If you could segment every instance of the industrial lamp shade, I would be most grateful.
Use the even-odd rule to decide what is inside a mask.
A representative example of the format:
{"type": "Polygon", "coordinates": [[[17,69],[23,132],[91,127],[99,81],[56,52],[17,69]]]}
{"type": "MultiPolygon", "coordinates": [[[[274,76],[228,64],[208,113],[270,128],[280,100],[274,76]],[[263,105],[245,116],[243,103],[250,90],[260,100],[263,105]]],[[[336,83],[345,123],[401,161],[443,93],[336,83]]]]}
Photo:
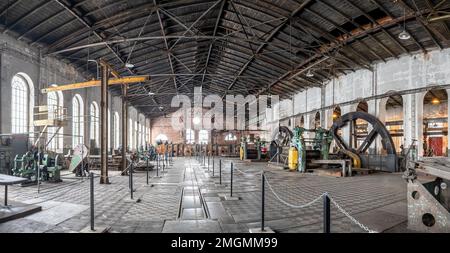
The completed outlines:
{"type": "Polygon", "coordinates": [[[399,39],[404,40],[408,40],[412,37],[411,36],[407,31],[403,30],[399,35],[399,39]]]}

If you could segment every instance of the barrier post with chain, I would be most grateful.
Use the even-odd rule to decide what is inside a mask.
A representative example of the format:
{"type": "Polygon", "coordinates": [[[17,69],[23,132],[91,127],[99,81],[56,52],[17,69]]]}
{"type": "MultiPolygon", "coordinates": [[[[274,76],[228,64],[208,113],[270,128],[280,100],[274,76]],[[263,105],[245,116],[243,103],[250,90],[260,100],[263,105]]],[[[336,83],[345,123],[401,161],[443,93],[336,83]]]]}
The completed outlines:
{"type": "Polygon", "coordinates": [[[231,163],[231,167],[230,180],[230,197],[233,197],[233,163],[231,163]]]}
{"type": "Polygon", "coordinates": [[[265,194],[265,176],[264,172],[262,172],[261,177],[261,232],[264,232],[265,230],[265,194]]]}
{"type": "Polygon", "coordinates": [[[146,184],[149,185],[149,157],[147,157],[146,170],[146,184]]]}
{"type": "Polygon", "coordinates": [[[133,190],[134,192],[133,187],[133,162],[132,162],[129,169],[129,173],[130,187],[130,197],[132,201],[133,199],[133,190]]]}
{"type": "Polygon", "coordinates": [[[94,224],[94,173],[91,172],[90,175],[90,227],[91,231],[95,231],[94,224]]]}
{"type": "Polygon", "coordinates": [[[329,194],[324,194],[323,197],[323,233],[330,233],[330,227],[331,223],[330,214],[330,199],[328,195],[329,194]]]}

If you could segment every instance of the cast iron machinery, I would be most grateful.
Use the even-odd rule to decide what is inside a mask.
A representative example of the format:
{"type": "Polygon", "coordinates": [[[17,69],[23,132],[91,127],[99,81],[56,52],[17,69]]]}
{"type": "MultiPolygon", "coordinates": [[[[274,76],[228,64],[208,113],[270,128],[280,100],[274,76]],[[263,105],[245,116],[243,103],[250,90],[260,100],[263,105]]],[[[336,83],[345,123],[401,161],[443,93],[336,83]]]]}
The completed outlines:
{"type": "Polygon", "coordinates": [[[62,181],[60,177],[60,172],[62,169],[63,160],[63,156],[58,154],[57,155],[53,154],[44,154],[42,158],[42,160],[39,166],[40,171],[41,169],[42,175],[41,173],[42,181],[46,181],[55,183],[59,182],[63,182],[62,181]]]}
{"type": "Polygon", "coordinates": [[[14,158],[13,175],[16,176],[31,179],[29,180],[35,181],[37,180],[36,175],[37,177],[37,162],[33,153],[29,151],[23,155],[18,155],[14,158]]]}
{"type": "Polygon", "coordinates": [[[16,155],[14,160],[13,175],[29,179],[29,182],[26,184],[37,182],[38,177],[40,181],[44,181],[56,183],[62,181],[60,177],[60,172],[62,169],[63,160],[63,156],[59,155],[46,153],[33,152],[30,151],[23,155],[16,155]]]}
{"type": "Polygon", "coordinates": [[[288,158],[289,169],[292,171],[306,172],[307,166],[307,160],[317,156],[316,153],[320,152],[320,160],[328,160],[330,147],[333,138],[329,131],[320,127],[316,129],[307,129],[300,127],[296,127],[294,131],[288,158]],[[312,142],[311,150],[307,150],[306,142],[307,142],[303,135],[306,132],[310,132],[315,134],[314,138],[309,142],[312,142]]]}
{"type": "Polygon", "coordinates": [[[304,139],[303,134],[305,131],[305,129],[300,127],[296,127],[294,130],[293,137],[291,142],[291,146],[289,150],[288,161],[289,169],[292,171],[298,170],[300,172],[305,172],[306,170],[306,147],[304,139]]]}
{"type": "Polygon", "coordinates": [[[288,158],[288,152],[293,135],[292,131],[287,127],[283,126],[281,126],[275,130],[272,135],[272,140],[270,145],[269,150],[270,161],[279,163],[282,162],[288,158]]]}
{"type": "Polygon", "coordinates": [[[394,143],[390,134],[386,127],[379,119],[372,115],[364,112],[352,112],[342,116],[334,122],[330,131],[337,145],[342,153],[350,157],[353,161],[353,167],[358,168],[365,167],[363,168],[376,167],[383,171],[394,172],[399,171],[398,160],[394,143]],[[341,129],[347,126],[353,128],[357,120],[365,120],[369,125],[369,132],[363,141],[359,144],[358,148],[346,143],[339,133],[341,129]],[[370,146],[372,145],[378,136],[381,138],[381,144],[383,148],[383,154],[379,155],[373,155],[367,154],[370,146]]]}
{"type": "Polygon", "coordinates": [[[254,143],[249,143],[251,140],[245,137],[241,137],[240,155],[240,159],[243,160],[248,160],[246,159],[259,161],[263,158],[262,150],[265,143],[258,135],[254,140],[254,143]],[[250,148],[250,146],[254,146],[254,148],[250,148]]]}
{"type": "Polygon", "coordinates": [[[407,183],[408,229],[418,232],[450,233],[450,158],[427,158],[425,157],[418,160],[407,159],[407,168],[403,176],[407,183]]]}

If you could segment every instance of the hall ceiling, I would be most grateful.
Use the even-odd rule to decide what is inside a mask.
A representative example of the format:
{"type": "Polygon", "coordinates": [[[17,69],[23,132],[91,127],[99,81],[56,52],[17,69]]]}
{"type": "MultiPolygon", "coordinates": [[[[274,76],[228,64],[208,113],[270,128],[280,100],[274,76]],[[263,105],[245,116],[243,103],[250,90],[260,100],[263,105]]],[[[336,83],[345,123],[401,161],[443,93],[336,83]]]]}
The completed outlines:
{"type": "MultiPolygon", "coordinates": [[[[450,0],[228,0],[163,0],[159,1],[149,0],[5,0],[0,2],[0,27],[3,32],[42,49],[45,55],[52,55],[69,62],[88,75],[95,77],[97,64],[87,61],[102,59],[107,61],[124,76],[133,75],[151,75],[151,81],[130,86],[129,99],[132,105],[148,116],[160,116],[171,112],[170,103],[173,96],[177,94],[192,95],[195,86],[201,86],[204,94],[217,94],[221,96],[228,94],[276,94],[286,97],[311,87],[319,87],[332,78],[362,69],[371,69],[371,63],[384,61],[404,55],[450,47],[450,0]],[[404,29],[412,38],[405,40],[399,39],[399,35],[404,29]],[[129,69],[125,63],[130,63],[135,66],[129,69]],[[150,97],[149,92],[156,93],[150,97]]],[[[121,86],[110,88],[115,95],[121,95],[121,86]]]]}

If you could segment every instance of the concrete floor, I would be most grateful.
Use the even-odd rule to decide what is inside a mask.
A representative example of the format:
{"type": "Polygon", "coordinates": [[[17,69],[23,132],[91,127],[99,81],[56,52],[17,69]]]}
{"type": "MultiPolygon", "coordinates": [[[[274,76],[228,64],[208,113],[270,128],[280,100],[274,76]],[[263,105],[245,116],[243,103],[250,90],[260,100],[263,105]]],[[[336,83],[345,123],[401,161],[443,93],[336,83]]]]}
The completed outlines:
{"type": "MultiPolygon", "coordinates": [[[[218,169],[218,157],[215,161],[215,176],[212,175],[212,162],[209,168],[201,166],[195,159],[175,158],[173,165],[164,172],[160,178],[155,177],[156,171],[150,172],[150,185],[146,185],[146,173],[138,172],[134,174],[135,197],[139,202],[131,201],[127,177],[121,176],[116,172],[110,172],[111,185],[99,185],[97,179],[95,183],[95,222],[97,227],[110,227],[111,232],[162,233],[193,233],[197,232],[214,233],[247,233],[250,228],[260,227],[261,207],[261,170],[264,169],[268,182],[281,199],[293,205],[301,205],[311,201],[327,191],[337,203],[357,220],[372,230],[379,232],[406,232],[406,184],[399,174],[380,173],[348,178],[337,178],[295,173],[268,168],[265,163],[247,163],[227,158],[223,160],[222,186],[219,184],[218,169]],[[224,196],[229,195],[230,189],[230,162],[234,163],[233,195],[241,200],[225,200],[224,196]]],[[[43,184],[39,195],[35,186],[23,188],[16,186],[10,188],[10,199],[28,204],[35,203],[42,206],[43,211],[20,219],[0,224],[0,232],[79,232],[89,225],[89,180],[66,179],[61,184],[43,184]]],[[[288,206],[279,201],[266,185],[266,225],[277,232],[285,233],[308,232],[322,232],[322,201],[320,200],[308,207],[296,209],[288,206]]],[[[331,231],[339,233],[358,232],[366,232],[340,212],[332,203],[331,218],[332,222],[331,231]]]]}

